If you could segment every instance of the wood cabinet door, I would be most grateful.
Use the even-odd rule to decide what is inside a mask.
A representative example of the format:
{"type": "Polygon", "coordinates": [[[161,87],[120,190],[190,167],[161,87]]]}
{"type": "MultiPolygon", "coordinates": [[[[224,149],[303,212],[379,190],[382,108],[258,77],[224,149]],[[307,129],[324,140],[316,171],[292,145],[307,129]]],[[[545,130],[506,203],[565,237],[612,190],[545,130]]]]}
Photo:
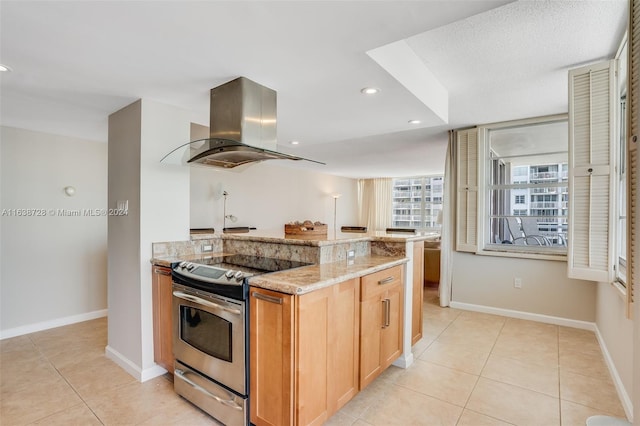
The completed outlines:
{"type": "Polygon", "coordinates": [[[250,421],[257,426],[265,425],[284,426],[293,424],[294,390],[294,314],[295,300],[293,296],[259,288],[250,287],[250,421]]]}
{"type": "Polygon", "coordinates": [[[386,316],[384,323],[387,325],[381,329],[381,337],[380,362],[382,370],[387,368],[393,361],[399,357],[403,349],[403,317],[402,313],[403,293],[401,286],[395,286],[387,291],[383,297],[383,301],[388,305],[385,307],[387,310],[386,315],[383,311],[383,317],[386,316]]]}
{"type": "Polygon", "coordinates": [[[383,305],[381,296],[377,296],[363,300],[360,305],[360,389],[363,389],[377,377],[382,372],[381,361],[381,332],[383,324],[383,305]]]}
{"type": "Polygon", "coordinates": [[[328,387],[330,371],[328,358],[329,350],[327,346],[329,341],[330,315],[330,308],[333,293],[332,288],[328,287],[300,296],[298,300],[295,337],[296,345],[296,425],[321,425],[328,419],[329,415],[328,387]]]}
{"type": "Polygon", "coordinates": [[[329,353],[328,364],[328,399],[331,415],[342,407],[358,393],[359,389],[360,326],[360,282],[358,277],[333,286],[333,301],[330,305],[329,320],[329,339],[327,347],[329,353]]]}
{"type": "Polygon", "coordinates": [[[413,257],[413,271],[412,302],[412,345],[418,342],[423,336],[423,308],[424,286],[424,241],[414,242],[413,257]]]}
{"type": "Polygon", "coordinates": [[[402,266],[396,266],[361,277],[360,331],[360,391],[371,382],[394,360],[402,353],[402,305],[403,271],[402,266]]]}
{"type": "Polygon", "coordinates": [[[296,425],[321,425],[358,392],[359,326],[359,282],[357,278],[325,288],[298,297],[296,323],[296,425]]]}
{"type": "Polygon", "coordinates": [[[171,269],[153,265],[152,270],[153,326],[154,344],[154,361],[173,374],[174,368],[174,358],[172,348],[173,344],[172,297],[172,286],[171,269]]]}

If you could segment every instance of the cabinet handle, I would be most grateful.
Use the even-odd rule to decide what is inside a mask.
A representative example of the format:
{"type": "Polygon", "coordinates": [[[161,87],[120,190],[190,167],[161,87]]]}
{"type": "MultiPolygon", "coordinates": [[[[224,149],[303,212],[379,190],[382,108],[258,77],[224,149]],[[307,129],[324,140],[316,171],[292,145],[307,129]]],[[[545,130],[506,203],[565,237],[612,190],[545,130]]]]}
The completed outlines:
{"type": "Polygon", "coordinates": [[[394,281],[394,277],[392,276],[390,276],[386,278],[378,281],[378,285],[383,285],[388,284],[394,281]]]}
{"type": "Polygon", "coordinates": [[[237,309],[227,307],[201,298],[181,291],[173,291],[173,296],[185,300],[198,304],[210,307],[211,308],[220,310],[228,312],[237,315],[241,315],[243,312],[237,309]]]}
{"type": "Polygon", "coordinates": [[[283,303],[283,299],[278,297],[271,296],[256,292],[252,292],[252,296],[258,299],[269,302],[278,304],[282,304],[283,303]]]}
{"type": "Polygon", "coordinates": [[[383,308],[383,321],[382,328],[387,328],[390,324],[390,299],[384,299],[382,300],[383,308]]]}
{"type": "Polygon", "coordinates": [[[237,410],[241,410],[244,408],[236,403],[233,399],[232,393],[230,395],[230,399],[226,400],[219,397],[211,393],[191,380],[186,377],[188,372],[179,369],[175,369],[174,372],[175,375],[183,380],[191,386],[200,392],[220,403],[230,407],[237,410]]]}
{"type": "Polygon", "coordinates": [[[385,321],[385,328],[389,326],[390,324],[390,307],[391,303],[390,299],[386,299],[387,304],[386,302],[385,321]]]}
{"type": "Polygon", "coordinates": [[[168,271],[162,269],[156,268],[155,267],[154,272],[158,274],[168,276],[172,274],[168,271]]]}

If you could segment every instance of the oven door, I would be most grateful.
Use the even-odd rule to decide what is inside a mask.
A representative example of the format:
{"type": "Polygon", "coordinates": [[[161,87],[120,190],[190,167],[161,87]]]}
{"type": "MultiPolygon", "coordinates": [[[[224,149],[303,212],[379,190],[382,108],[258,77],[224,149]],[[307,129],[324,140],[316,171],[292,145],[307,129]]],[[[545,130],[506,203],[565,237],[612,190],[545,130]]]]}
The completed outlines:
{"type": "Polygon", "coordinates": [[[177,360],[242,395],[247,395],[246,380],[245,349],[246,340],[245,325],[245,302],[199,291],[173,283],[173,320],[174,324],[173,343],[174,356],[177,360]]]}

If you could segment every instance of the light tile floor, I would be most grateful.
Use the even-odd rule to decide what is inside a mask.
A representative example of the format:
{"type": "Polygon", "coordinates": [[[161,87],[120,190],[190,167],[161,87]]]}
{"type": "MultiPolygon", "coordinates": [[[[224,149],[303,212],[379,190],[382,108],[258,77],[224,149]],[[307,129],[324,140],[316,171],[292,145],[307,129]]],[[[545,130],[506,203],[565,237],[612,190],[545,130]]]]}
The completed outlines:
{"type": "MultiPolygon", "coordinates": [[[[330,419],[327,425],[446,425],[469,426],[496,425],[584,425],[588,416],[601,414],[625,416],[593,332],[478,313],[437,307],[437,292],[428,289],[425,293],[424,318],[424,338],[413,347],[416,362],[406,370],[392,366],[330,419]]],[[[99,319],[0,341],[0,422],[3,426],[28,424],[61,425],[134,425],[213,425],[212,419],[173,393],[171,376],[167,375],[140,384],[103,355],[107,337],[107,319],[99,319]]]]}

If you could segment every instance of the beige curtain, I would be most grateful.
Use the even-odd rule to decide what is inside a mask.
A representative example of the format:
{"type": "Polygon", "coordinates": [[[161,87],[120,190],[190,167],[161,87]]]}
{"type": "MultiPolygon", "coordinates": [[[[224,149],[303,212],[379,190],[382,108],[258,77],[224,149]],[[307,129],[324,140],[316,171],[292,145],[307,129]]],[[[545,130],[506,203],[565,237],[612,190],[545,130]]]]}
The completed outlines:
{"type": "Polygon", "coordinates": [[[393,184],[391,178],[377,178],[373,179],[360,179],[358,182],[358,202],[359,222],[360,226],[366,226],[370,231],[383,230],[391,226],[392,210],[392,192],[393,184]]]}
{"type": "Polygon", "coordinates": [[[443,194],[443,210],[441,232],[441,256],[439,292],[440,304],[443,307],[449,306],[451,298],[452,284],[452,249],[454,245],[454,235],[455,213],[454,202],[455,197],[454,166],[454,132],[450,130],[445,165],[444,187],[443,194]]]}

